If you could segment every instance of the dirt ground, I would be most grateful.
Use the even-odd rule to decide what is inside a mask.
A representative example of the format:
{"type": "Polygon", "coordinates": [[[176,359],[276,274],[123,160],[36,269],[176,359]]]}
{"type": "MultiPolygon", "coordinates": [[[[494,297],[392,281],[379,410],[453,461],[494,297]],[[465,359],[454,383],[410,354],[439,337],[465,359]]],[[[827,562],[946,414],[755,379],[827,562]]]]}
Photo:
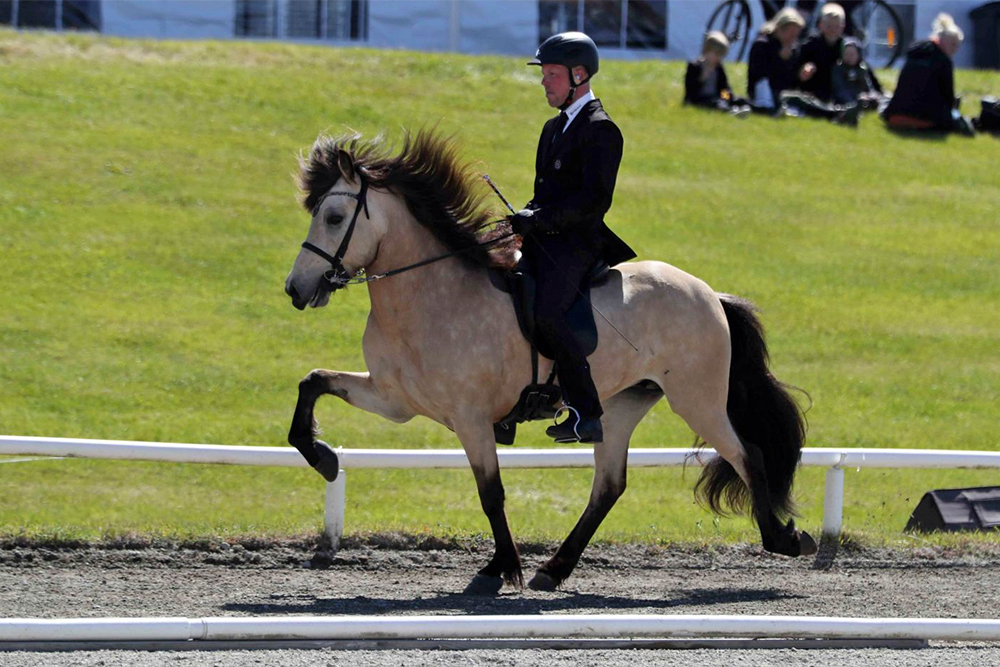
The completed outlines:
{"type": "MultiPolygon", "coordinates": [[[[310,540],[263,542],[184,544],[125,540],[100,544],[30,544],[11,540],[0,543],[0,617],[45,617],[306,615],[623,613],[796,615],[874,617],[1000,617],[1000,549],[988,545],[952,551],[932,547],[900,550],[872,549],[844,545],[822,549],[818,557],[796,560],[768,555],[755,545],[715,548],[593,545],[572,578],[555,594],[505,588],[499,596],[486,598],[461,595],[465,584],[489,556],[489,545],[392,536],[349,540],[333,558],[310,540]]],[[[728,665],[806,664],[811,665],[1000,665],[1000,644],[955,644],[934,642],[924,649],[621,650],[562,651],[529,649],[446,651],[277,650],[192,652],[94,651],[67,653],[0,652],[0,665],[214,665],[585,664],[728,665]]],[[[552,552],[551,544],[524,548],[526,576],[552,552]]]]}

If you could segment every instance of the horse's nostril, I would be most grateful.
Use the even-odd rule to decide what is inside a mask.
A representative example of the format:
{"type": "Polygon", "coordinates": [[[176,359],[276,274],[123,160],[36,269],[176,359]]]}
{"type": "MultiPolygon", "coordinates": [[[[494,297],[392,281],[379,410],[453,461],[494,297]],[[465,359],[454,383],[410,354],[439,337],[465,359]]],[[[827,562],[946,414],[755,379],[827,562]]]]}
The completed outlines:
{"type": "Polygon", "coordinates": [[[295,301],[299,301],[299,297],[297,291],[292,283],[288,283],[285,290],[286,294],[290,297],[295,301]]]}

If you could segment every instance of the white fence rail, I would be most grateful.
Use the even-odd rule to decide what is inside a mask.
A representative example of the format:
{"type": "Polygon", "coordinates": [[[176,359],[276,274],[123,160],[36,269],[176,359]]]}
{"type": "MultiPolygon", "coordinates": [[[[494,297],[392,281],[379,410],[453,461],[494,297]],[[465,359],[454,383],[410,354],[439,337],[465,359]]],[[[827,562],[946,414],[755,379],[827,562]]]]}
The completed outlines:
{"type": "MultiPolygon", "coordinates": [[[[0,436],[0,454],[241,465],[289,467],[309,467],[298,451],[290,447],[259,447],[9,436],[0,436]]],[[[1000,469],[1000,452],[945,450],[838,448],[804,448],[800,465],[827,468],[824,496],[823,535],[838,536],[842,528],[845,468],[929,468],[952,469],[1000,469]]],[[[466,468],[468,463],[463,450],[337,449],[342,470],[337,481],[327,484],[325,510],[325,531],[334,547],[338,547],[343,530],[346,489],[345,469],[380,468],[466,468]]],[[[501,468],[577,468],[593,466],[593,449],[502,449],[498,452],[501,468]]],[[[712,451],[683,448],[630,449],[628,456],[629,467],[672,467],[703,464],[715,456],[712,451]]]]}

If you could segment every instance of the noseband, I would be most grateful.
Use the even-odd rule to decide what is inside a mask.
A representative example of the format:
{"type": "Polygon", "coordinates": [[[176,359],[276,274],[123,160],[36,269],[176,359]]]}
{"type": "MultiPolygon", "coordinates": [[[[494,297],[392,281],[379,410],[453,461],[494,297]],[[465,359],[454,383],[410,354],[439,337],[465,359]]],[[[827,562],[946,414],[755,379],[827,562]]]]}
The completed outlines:
{"type": "Polygon", "coordinates": [[[332,292],[348,285],[352,277],[343,265],[342,261],[346,253],[362,209],[370,221],[370,216],[367,203],[368,177],[363,170],[359,169],[356,172],[360,180],[361,186],[358,193],[346,191],[334,191],[326,193],[319,201],[313,209],[311,216],[315,217],[325,200],[331,196],[345,196],[353,198],[358,202],[351,221],[343,238],[335,254],[331,255],[321,248],[307,241],[302,243],[302,247],[313,252],[331,263],[331,268],[324,273],[323,278],[326,282],[326,287],[332,292]]]}

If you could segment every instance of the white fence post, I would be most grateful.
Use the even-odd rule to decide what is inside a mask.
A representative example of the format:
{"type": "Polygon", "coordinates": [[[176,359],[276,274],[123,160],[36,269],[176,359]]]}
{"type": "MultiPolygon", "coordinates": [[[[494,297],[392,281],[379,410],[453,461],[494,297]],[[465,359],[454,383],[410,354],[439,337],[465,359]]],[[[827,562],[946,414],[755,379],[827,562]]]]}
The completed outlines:
{"type": "Polygon", "coordinates": [[[331,550],[335,552],[339,550],[344,527],[346,491],[346,473],[342,468],[335,481],[327,483],[326,487],[324,521],[324,535],[329,541],[331,550]]]}
{"type": "Polygon", "coordinates": [[[824,537],[838,538],[842,528],[844,496],[844,469],[837,466],[828,469],[826,473],[824,499],[824,508],[822,532],[824,537]]]}

